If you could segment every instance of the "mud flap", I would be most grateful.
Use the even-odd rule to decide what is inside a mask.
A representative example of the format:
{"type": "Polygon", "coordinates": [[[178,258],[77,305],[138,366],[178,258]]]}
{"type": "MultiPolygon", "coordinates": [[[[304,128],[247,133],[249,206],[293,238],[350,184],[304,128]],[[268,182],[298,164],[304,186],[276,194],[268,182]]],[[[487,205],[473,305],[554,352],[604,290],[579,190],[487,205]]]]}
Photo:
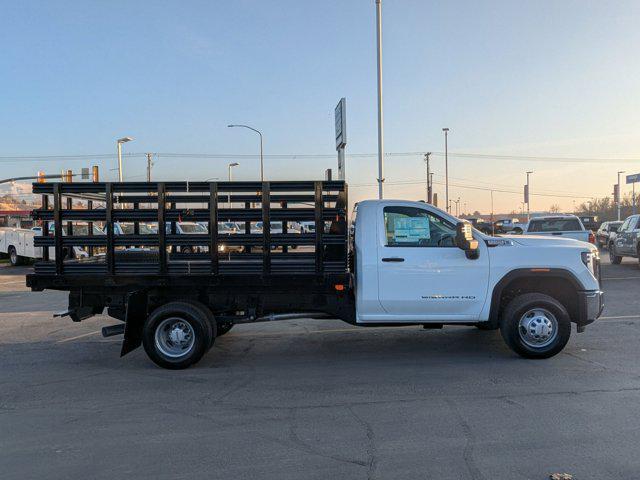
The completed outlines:
{"type": "Polygon", "coordinates": [[[140,346],[142,342],[142,329],[147,316],[148,298],[146,291],[136,291],[128,295],[127,300],[127,304],[125,320],[125,326],[124,339],[122,344],[121,357],[134,350],[140,346]]]}

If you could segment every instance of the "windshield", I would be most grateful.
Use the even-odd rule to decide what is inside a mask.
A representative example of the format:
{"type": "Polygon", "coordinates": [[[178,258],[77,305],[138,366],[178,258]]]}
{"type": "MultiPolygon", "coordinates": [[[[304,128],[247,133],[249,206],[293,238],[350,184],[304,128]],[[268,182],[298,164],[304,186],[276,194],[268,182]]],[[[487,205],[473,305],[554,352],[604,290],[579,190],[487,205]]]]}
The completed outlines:
{"type": "Polygon", "coordinates": [[[195,223],[180,223],[178,224],[182,232],[183,233],[188,234],[195,233],[193,234],[203,233],[207,233],[207,232],[206,228],[205,228],[199,224],[195,223]]]}
{"type": "Polygon", "coordinates": [[[550,232],[573,231],[580,231],[582,230],[580,222],[577,218],[559,218],[557,219],[547,219],[531,220],[529,228],[529,232],[550,232]]]}

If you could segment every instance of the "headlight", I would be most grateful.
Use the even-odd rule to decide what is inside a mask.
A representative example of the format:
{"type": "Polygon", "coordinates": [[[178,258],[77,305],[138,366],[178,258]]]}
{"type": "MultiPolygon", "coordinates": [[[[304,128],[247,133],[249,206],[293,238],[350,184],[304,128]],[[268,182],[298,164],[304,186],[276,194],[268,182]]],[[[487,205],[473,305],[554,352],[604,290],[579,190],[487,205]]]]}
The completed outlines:
{"type": "Polygon", "coordinates": [[[581,252],[581,257],[582,261],[585,265],[592,273],[598,280],[599,278],[599,265],[600,259],[598,250],[592,250],[590,251],[585,251],[581,252]]]}
{"type": "Polygon", "coordinates": [[[219,246],[218,244],[218,251],[221,252],[225,252],[226,248],[224,244],[220,244],[219,246]]]}

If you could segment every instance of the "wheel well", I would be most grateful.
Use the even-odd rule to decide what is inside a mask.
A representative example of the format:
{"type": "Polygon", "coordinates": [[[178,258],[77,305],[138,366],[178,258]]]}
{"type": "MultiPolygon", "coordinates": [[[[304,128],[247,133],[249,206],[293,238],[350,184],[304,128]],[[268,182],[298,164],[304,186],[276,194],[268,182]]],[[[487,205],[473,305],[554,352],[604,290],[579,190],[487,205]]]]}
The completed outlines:
{"type": "Polygon", "coordinates": [[[572,321],[578,317],[578,295],[576,287],[573,282],[566,278],[558,276],[525,276],[515,278],[504,285],[492,300],[491,316],[491,320],[498,323],[506,305],[514,298],[519,295],[527,293],[540,293],[548,295],[554,298],[564,305],[572,321]]]}

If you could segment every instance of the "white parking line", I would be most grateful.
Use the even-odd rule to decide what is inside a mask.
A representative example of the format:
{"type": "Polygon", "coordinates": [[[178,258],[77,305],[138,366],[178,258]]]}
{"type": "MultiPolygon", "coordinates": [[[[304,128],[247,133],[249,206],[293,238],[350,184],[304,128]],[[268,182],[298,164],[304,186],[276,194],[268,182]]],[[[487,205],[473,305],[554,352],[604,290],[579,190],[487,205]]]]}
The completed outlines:
{"type": "Polygon", "coordinates": [[[631,277],[603,277],[602,279],[603,281],[618,280],[625,280],[636,279],[640,279],[640,276],[633,276],[631,277]]]}
{"type": "Polygon", "coordinates": [[[628,319],[640,319],[640,315],[629,315],[625,316],[604,316],[599,318],[599,320],[609,320],[628,319]]]}

